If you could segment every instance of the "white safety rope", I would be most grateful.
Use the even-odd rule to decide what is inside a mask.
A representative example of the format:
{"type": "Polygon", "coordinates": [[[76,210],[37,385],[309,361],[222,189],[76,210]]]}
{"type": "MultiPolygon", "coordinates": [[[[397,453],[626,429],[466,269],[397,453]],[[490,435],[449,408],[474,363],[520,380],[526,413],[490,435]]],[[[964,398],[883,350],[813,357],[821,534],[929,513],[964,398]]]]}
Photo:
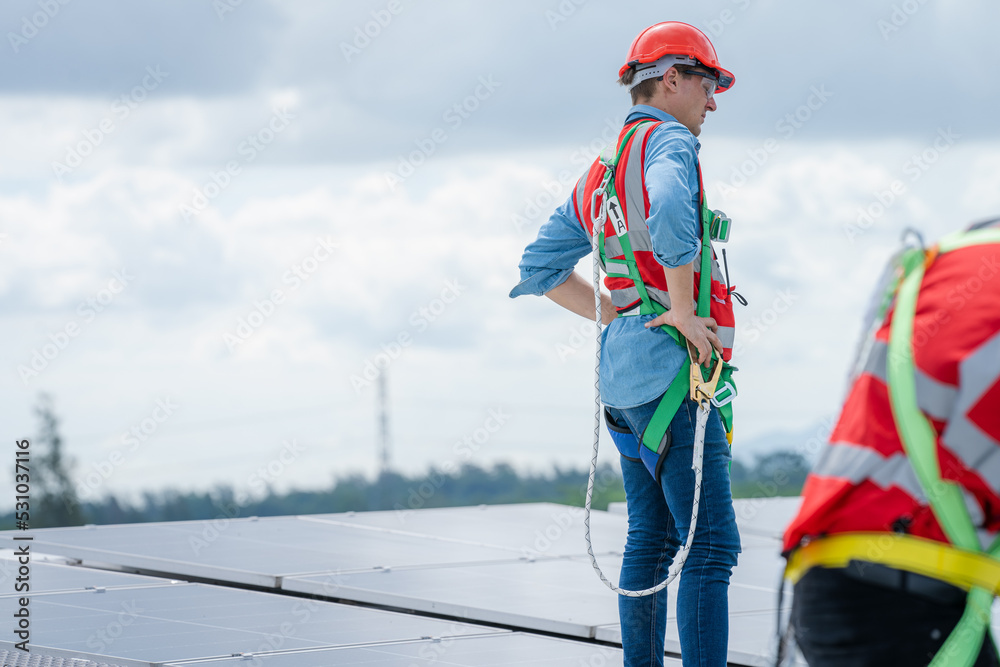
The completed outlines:
{"type": "MultiPolygon", "coordinates": [[[[686,542],[678,551],[665,579],[654,587],[636,591],[623,589],[610,582],[601,570],[593,551],[590,526],[591,506],[597,466],[602,408],[599,385],[602,338],[602,303],[600,285],[600,255],[598,229],[603,225],[606,213],[602,196],[600,212],[596,214],[592,225],[593,273],[596,319],[595,397],[595,409],[593,451],[585,503],[585,534],[588,554],[595,572],[604,584],[617,594],[629,597],[640,597],[654,594],[665,588],[679,573],[683,567],[693,541],[696,529],[702,485],[702,470],[705,432],[710,409],[708,400],[699,405],[692,460],[692,469],[695,474],[695,485],[690,526],[686,542]]],[[[596,195],[592,200],[592,216],[594,209],[596,195]]]]}

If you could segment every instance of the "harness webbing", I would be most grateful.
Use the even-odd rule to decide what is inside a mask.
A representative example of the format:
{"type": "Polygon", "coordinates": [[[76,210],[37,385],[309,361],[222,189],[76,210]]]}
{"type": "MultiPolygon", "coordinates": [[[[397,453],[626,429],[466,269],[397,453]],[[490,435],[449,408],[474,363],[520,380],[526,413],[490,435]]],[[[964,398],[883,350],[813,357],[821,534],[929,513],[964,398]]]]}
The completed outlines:
{"type": "MultiPolygon", "coordinates": [[[[928,252],[914,251],[902,257],[904,276],[898,292],[895,311],[891,325],[887,364],[888,368],[888,386],[893,415],[905,452],[940,524],[949,540],[955,547],[976,553],[982,553],[981,545],[958,484],[941,477],[934,429],[919,408],[917,402],[912,340],[917,298],[926,268],[942,250],[938,247],[928,252]]],[[[977,586],[970,590],[963,616],[930,664],[934,667],[970,667],[977,659],[989,622],[994,589],[977,586]]],[[[949,238],[949,250],[976,244],[978,239],[949,238]]],[[[989,550],[992,554],[1000,543],[998,539],[989,550]]]]}
{"type": "MultiPolygon", "coordinates": [[[[613,591],[625,597],[640,597],[654,594],[666,587],[682,570],[692,545],[696,531],[701,493],[704,439],[710,408],[707,397],[699,406],[692,452],[692,468],[695,478],[691,520],[685,544],[679,548],[665,578],[654,586],[641,590],[627,590],[614,585],[602,572],[594,554],[590,531],[590,512],[596,472],[601,420],[600,371],[602,324],[602,297],[600,287],[600,268],[603,264],[607,273],[609,264],[604,251],[604,222],[609,203],[617,201],[614,188],[614,168],[640,123],[636,123],[625,136],[613,162],[604,162],[608,169],[601,187],[593,193],[591,201],[591,238],[593,246],[593,272],[596,321],[595,398],[594,444],[585,502],[585,537],[592,566],[601,581],[613,591]],[[600,213],[596,213],[595,204],[600,191],[604,193],[600,213]]],[[[619,231],[627,271],[639,293],[644,308],[653,308],[655,303],[650,299],[643,283],[624,225],[619,231]]],[[[706,247],[710,252],[710,238],[706,235],[703,239],[702,276],[711,275],[706,273],[706,247]]],[[[688,389],[682,382],[673,381],[668,394],[679,391],[674,387],[680,387],[681,401],[688,389]]],[[[699,312],[704,297],[704,311],[708,312],[708,289],[704,289],[699,295],[699,312]]],[[[674,327],[663,327],[680,345],[682,337],[674,327]]],[[[662,437],[680,402],[679,400],[671,412],[660,435],[662,437]]],[[[615,275],[620,275],[620,262],[616,262],[615,275]]],[[[661,398],[657,414],[667,401],[661,398]]],[[[684,378],[692,379],[689,372],[684,378]]],[[[712,381],[712,393],[716,386],[712,381]]],[[[705,234],[710,233],[706,225],[705,234]]]]}
{"type": "Polygon", "coordinates": [[[893,418],[907,457],[938,521],[951,544],[911,536],[880,533],[840,533],[815,540],[793,551],[788,560],[785,576],[795,582],[813,566],[844,567],[852,560],[880,563],[894,568],[933,577],[969,591],[965,609],[960,620],[931,662],[931,667],[971,667],[978,657],[983,641],[989,626],[993,596],[1000,594],[1000,537],[987,549],[983,549],[958,484],[941,478],[936,432],[918,406],[912,341],[917,300],[926,268],[941,254],[974,245],[1000,242],[1000,229],[980,229],[949,235],[931,250],[913,249],[902,254],[900,261],[901,276],[888,290],[889,295],[895,293],[895,309],[891,323],[887,362],[887,382],[893,418]]]}
{"type": "MultiPolygon", "coordinates": [[[[668,429],[673,418],[689,391],[690,361],[686,354],[679,371],[669,386],[641,437],[642,445],[657,454],[661,442],[668,429]]],[[[702,229],[699,287],[696,313],[698,317],[710,317],[710,311],[712,255],[711,240],[711,221],[714,216],[705,205],[701,174],[699,167],[699,213],[702,229]]],[[[642,279],[628,235],[628,228],[618,229],[616,235],[620,242],[629,279],[633,282],[640,297],[640,314],[651,314],[660,315],[668,311],[663,305],[650,298],[642,279]]],[[[615,172],[625,150],[640,127],[657,121],[646,120],[637,122],[631,127],[622,139],[612,160],[602,160],[608,170],[604,180],[604,205],[617,200],[615,181],[615,172]]],[[[732,405],[728,402],[718,408],[728,435],[732,433],[732,405]]],[[[617,263],[621,260],[608,260],[605,253],[605,234],[602,215],[602,222],[598,236],[598,246],[602,262],[607,266],[609,262],[617,263]]],[[[686,341],[680,332],[673,326],[661,324],[660,329],[667,333],[686,351],[686,341]]],[[[721,383],[733,386],[731,377],[733,369],[729,364],[719,360],[723,365],[721,383]]],[[[717,358],[713,349],[712,356],[717,358]]]]}

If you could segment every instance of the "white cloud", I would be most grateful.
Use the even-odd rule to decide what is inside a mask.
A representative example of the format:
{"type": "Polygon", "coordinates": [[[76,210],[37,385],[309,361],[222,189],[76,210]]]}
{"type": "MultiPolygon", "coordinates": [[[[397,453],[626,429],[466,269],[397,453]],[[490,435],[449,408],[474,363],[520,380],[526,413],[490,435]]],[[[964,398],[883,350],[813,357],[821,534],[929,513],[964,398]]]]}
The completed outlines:
{"type": "MultiPolygon", "coordinates": [[[[248,6],[199,31],[270,35],[262,56],[243,61],[240,39],[225,37],[216,58],[180,53],[157,40],[149,50],[117,46],[116,61],[146,63],[168,54],[170,75],[60,183],[51,167],[112,112],[112,99],[130,89],[143,68],[118,68],[102,80],[98,68],[82,67],[83,83],[37,74],[0,99],[0,175],[0,324],[8,334],[0,390],[16,431],[31,432],[30,405],[39,389],[54,392],[70,448],[85,469],[106,453],[159,396],[170,395],[183,407],[106,487],[126,490],[160,485],[205,486],[222,479],[239,484],[288,437],[316,446],[280,483],[319,485],[335,473],[375,468],[374,390],[351,384],[378,355],[389,355],[396,461],[409,470],[436,462],[495,405],[509,406],[514,417],[476,461],[511,459],[523,466],[586,464],[590,435],[591,341],[561,355],[557,346],[579,340],[583,320],[542,299],[509,300],[521,251],[610,135],[607,119],[624,117],[626,97],[602,71],[616,71],[628,40],[660,10],[644,5],[611,17],[588,4],[552,29],[544,14],[557,3],[484,6],[409,6],[350,64],[338,48],[381,4],[348,7],[306,4],[300,13],[275,5],[279,17],[266,30],[248,6]],[[442,120],[442,113],[491,73],[503,84],[394,190],[385,179],[442,120]],[[296,118],[250,162],[237,147],[287,104],[296,118]],[[82,330],[26,385],[17,371],[72,321],[82,330]],[[124,266],[136,279],[89,323],[77,311],[124,266]],[[203,210],[186,221],[178,208],[223,179],[203,210]],[[241,319],[252,334],[232,351],[224,335],[240,336],[241,319]],[[457,23],[474,19],[484,30],[456,32],[457,23]],[[241,161],[239,173],[219,176],[229,160],[241,161]],[[325,260],[323,241],[339,247],[325,260]],[[616,47],[607,34],[625,35],[616,47]]],[[[752,304],[737,312],[742,348],[738,438],[800,428],[834,412],[871,284],[906,226],[917,226],[930,239],[997,212],[1000,146],[988,137],[994,125],[976,83],[938,75],[921,41],[940,19],[948,29],[934,41],[944,51],[961,36],[971,56],[981,47],[960,19],[971,16],[967,4],[919,12],[886,41],[875,22],[892,8],[863,7],[858,46],[845,52],[841,40],[847,9],[751,2],[715,39],[739,78],[706,127],[702,157],[710,201],[736,221],[727,251],[731,278],[752,304]],[[778,132],[777,124],[823,83],[835,94],[790,136],[778,132]],[[960,137],[933,155],[940,130],[950,126],[960,137]],[[945,82],[928,98],[926,81],[945,82]],[[866,75],[871,62],[889,64],[866,75]],[[777,149],[760,151],[773,136],[777,149]]],[[[23,58],[73,60],[74,41],[58,47],[40,36],[23,58]]],[[[680,18],[704,26],[741,2],[688,7],[680,18]]]]}

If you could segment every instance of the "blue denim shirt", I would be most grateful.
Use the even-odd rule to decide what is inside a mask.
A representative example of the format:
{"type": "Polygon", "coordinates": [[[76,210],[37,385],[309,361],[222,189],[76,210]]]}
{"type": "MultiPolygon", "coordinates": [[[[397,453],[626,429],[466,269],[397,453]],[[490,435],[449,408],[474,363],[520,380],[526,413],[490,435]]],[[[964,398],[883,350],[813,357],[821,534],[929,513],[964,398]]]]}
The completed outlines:
{"type": "MultiPolygon", "coordinates": [[[[699,247],[697,159],[700,144],[690,131],[665,112],[647,105],[636,105],[629,111],[625,124],[644,118],[666,121],[649,135],[643,167],[651,211],[647,220],[655,257],[664,266],[672,268],[692,263],[699,247]]],[[[643,324],[652,319],[652,315],[616,318],[603,332],[600,387],[603,404],[620,409],[636,407],[652,401],[665,392],[682,365],[686,352],[666,333],[658,329],[646,329],[643,324]]],[[[571,196],[542,226],[536,239],[526,247],[520,265],[521,281],[510,293],[511,298],[526,294],[542,295],[566,281],[580,259],[591,252],[591,245],[584,227],[575,212],[571,196]]]]}

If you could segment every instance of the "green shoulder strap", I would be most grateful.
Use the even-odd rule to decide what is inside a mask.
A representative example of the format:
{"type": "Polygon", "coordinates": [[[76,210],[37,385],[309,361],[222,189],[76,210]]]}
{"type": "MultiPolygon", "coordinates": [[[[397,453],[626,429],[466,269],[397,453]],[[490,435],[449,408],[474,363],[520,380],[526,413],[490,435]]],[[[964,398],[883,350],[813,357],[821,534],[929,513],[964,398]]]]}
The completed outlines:
{"type": "MultiPolygon", "coordinates": [[[[913,249],[902,258],[903,278],[899,288],[891,326],[888,353],[888,385],[893,416],[906,453],[936,516],[950,542],[956,547],[976,552],[982,551],[976,531],[965,504],[959,485],[941,478],[934,428],[917,406],[915,372],[912,348],[912,334],[917,299],[925,270],[925,252],[913,249]]],[[[931,663],[932,667],[970,667],[976,660],[989,623],[993,592],[975,587],[970,592],[962,618],[931,663]]],[[[1000,242],[1000,230],[980,230],[946,237],[938,247],[941,253],[974,244],[1000,242]]],[[[988,553],[995,557],[1000,553],[1000,538],[990,548],[988,553]]]]}
{"type": "MultiPolygon", "coordinates": [[[[677,410],[689,392],[690,361],[686,355],[681,367],[658,406],[642,437],[643,445],[655,453],[677,410]]],[[[710,223],[712,214],[708,211],[702,191],[700,210],[702,229],[702,242],[697,313],[698,317],[708,317],[710,313],[711,273],[711,263],[712,257],[710,223]]],[[[629,238],[627,229],[621,229],[617,232],[629,278],[635,286],[640,298],[640,313],[660,315],[667,311],[664,307],[650,298],[641,276],[629,238]]],[[[655,121],[640,121],[630,128],[619,144],[613,160],[603,162],[610,172],[605,184],[605,202],[617,201],[614,173],[626,148],[639,128],[655,121]]],[[[728,433],[732,428],[732,403],[727,403],[719,410],[728,433]]],[[[661,329],[672,337],[676,343],[686,349],[686,343],[677,328],[662,324],[661,329]]],[[[603,225],[599,231],[599,250],[606,267],[608,263],[604,248],[605,235],[603,225]]],[[[732,383],[732,367],[725,365],[721,381],[732,383]]]]}
{"type": "MultiPolygon", "coordinates": [[[[664,435],[668,429],[673,418],[690,389],[690,360],[687,355],[685,341],[685,355],[680,370],[671,383],[653,415],[642,437],[642,444],[653,452],[657,452],[664,435]]],[[[702,222],[703,231],[701,257],[701,267],[697,313],[698,317],[707,317],[710,309],[711,250],[709,225],[703,217],[702,222]]],[[[730,402],[724,406],[728,417],[725,421],[727,432],[731,430],[732,408],[730,402]]],[[[678,330],[671,326],[662,326],[679,342],[682,337],[678,330]]],[[[656,303],[659,313],[666,312],[661,305],[656,303]]],[[[730,366],[727,377],[722,380],[730,380],[732,371],[730,366]]]]}

